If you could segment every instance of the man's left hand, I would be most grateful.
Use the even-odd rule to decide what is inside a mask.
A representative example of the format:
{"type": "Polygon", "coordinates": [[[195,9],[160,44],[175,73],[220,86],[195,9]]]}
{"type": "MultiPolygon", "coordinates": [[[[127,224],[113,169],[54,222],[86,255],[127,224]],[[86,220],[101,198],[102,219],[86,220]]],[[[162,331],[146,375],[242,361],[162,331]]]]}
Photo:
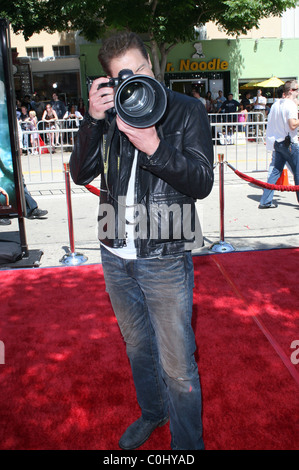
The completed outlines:
{"type": "Polygon", "coordinates": [[[126,135],[134,147],[148,155],[154,154],[158,147],[160,142],[155,126],[150,127],[141,129],[130,126],[123,121],[121,119],[118,115],[117,118],[117,125],[119,130],[126,134],[126,135]]]}

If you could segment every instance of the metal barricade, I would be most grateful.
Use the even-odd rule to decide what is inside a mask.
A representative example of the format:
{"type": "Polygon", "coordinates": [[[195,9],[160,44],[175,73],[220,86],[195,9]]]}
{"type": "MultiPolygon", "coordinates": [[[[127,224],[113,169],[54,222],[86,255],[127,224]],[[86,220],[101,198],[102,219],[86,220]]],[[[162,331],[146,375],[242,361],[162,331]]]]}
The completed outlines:
{"type": "Polygon", "coordinates": [[[218,153],[224,153],[226,161],[230,162],[236,168],[240,170],[249,172],[262,171],[267,171],[272,156],[266,147],[266,132],[267,122],[262,112],[253,112],[247,113],[247,119],[245,122],[240,120],[240,113],[235,113],[226,113],[208,114],[211,128],[214,150],[214,161],[217,162],[217,157],[218,153]]]}
{"type": "Polygon", "coordinates": [[[44,140],[47,145],[51,145],[53,147],[62,147],[67,148],[73,145],[73,139],[76,132],[77,132],[80,125],[80,121],[77,117],[76,119],[62,119],[54,121],[49,121],[43,120],[38,122],[38,130],[41,131],[42,130],[45,138],[44,140]],[[52,134],[48,131],[54,131],[52,134]]]}
{"type": "Polygon", "coordinates": [[[76,119],[68,119],[68,121],[64,120],[60,120],[53,122],[39,121],[37,125],[37,130],[28,130],[29,127],[21,129],[22,135],[19,137],[22,142],[22,170],[25,177],[26,183],[35,184],[64,182],[63,171],[63,165],[68,162],[73,148],[74,139],[79,127],[76,119]]]}
{"type": "MultiPolygon", "coordinates": [[[[267,123],[262,113],[248,112],[247,122],[238,122],[239,113],[213,113],[208,115],[212,132],[215,159],[216,163],[218,153],[223,153],[225,160],[239,170],[248,172],[267,171],[271,160],[271,155],[266,148],[266,129],[267,123]]],[[[26,182],[33,184],[63,182],[63,164],[69,161],[73,146],[75,137],[80,124],[76,119],[69,120],[58,120],[49,127],[47,121],[38,121],[38,130],[22,130],[23,142],[27,141],[27,147],[23,150],[22,161],[22,167],[26,182]],[[31,136],[36,133],[38,137],[38,143],[35,149],[31,136]]]]}

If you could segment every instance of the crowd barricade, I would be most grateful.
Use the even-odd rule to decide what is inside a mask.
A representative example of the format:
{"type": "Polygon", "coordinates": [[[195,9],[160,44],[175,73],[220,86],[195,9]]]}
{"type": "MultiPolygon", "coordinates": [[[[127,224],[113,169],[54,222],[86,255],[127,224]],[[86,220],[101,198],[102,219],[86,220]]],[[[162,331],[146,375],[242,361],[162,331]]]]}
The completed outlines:
{"type": "Polygon", "coordinates": [[[43,120],[39,121],[37,126],[39,131],[43,131],[44,141],[47,146],[51,146],[51,133],[54,138],[54,146],[67,148],[73,146],[73,142],[74,136],[78,130],[81,121],[77,118],[75,119],[60,119],[53,122],[45,121],[43,120]]]}
{"type": "MultiPolygon", "coordinates": [[[[267,171],[271,160],[271,153],[267,151],[265,143],[266,128],[267,124],[262,113],[248,113],[247,122],[238,123],[239,113],[214,113],[208,114],[212,132],[215,159],[215,163],[219,152],[224,153],[226,160],[239,170],[248,172],[267,171]]],[[[22,166],[25,173],[26,180],[34,184],[37,183],[63,181],[63,163],[68,160],[73,147],[75,137],[81,122],[76,119],[61,119],[52,124],[52,129],[47,121],[38,121],[37,131],[29,130],[29,126],[22,130],[23,148],[22,166]],[[33,134],[38,134],[38,143],[36,149],[30,139],[33,134]]]]}
{"type": "Polygon", "coordinates": [[[243,170],[250,171],[267,171],[271,158],[271,154],[266,147],[266,137],[267,121],[262,112],[253,112],[247,113],[247,119],[245,122],[239,121],[240,117],[240,113],[209,113],[208,116],[211,128],[215,156],[214,160],[216,163],[218,152],[225,152],[225,159],[233,164],[238,168],[240,164],[243,170]]]}
{"type": "Polygon", "coordinates": [[[231,145],[235,144],[240,140],[244,141],[245,138],[251,141],[255,141],[259,139],[265,139],[267,122],[262,112],[251,112],[246,114],[246,121],[241,121],[243,114],[236,112],[234,113],[209,113],[208,116],[213,132],[213,142],[217,141],[222,145],[231,145]]]}
{"type": "Polygon", "coordinates": [[[22,169],[27,183],[37,184],[51,182],[59,182],[63,181],[63,165],[65,161],[68,161],[74,145],[74,139],[79,128],[80,122],[76,119],[68,119],[67,121],[62,119],[49,123],[46,121],[39,121],[37,125],[37,130],[30,130],[29,125],[22,125],[22,132],[19,137],[21,142],[22,152],[22,169]]]}

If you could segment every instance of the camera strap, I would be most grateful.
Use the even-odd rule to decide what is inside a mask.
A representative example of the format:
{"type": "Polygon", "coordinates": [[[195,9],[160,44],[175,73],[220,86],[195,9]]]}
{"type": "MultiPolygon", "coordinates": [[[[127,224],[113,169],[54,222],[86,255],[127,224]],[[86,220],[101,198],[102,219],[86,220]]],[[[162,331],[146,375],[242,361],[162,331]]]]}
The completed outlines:
{"type": "Polygon", "coordinates": [[[102,153],[103,157],[104,172],[104,176],[106,184],[108,191],[108,186],[107,182],[109,165],[110,151],[111,144],[113,136],[115,131],[116,125],[116,116],[111,123],[110,123],[107,134],[103,134],[102,149],[103,149],[102,153]]]}
{"type": "MultiPolygon", "coordinates": [[[[116,126],[116,116],[109,126],[107,134],[103,134],[102,147],[103,162],[104,170],[103,174],[107,190],[106,191],[109,195],[113,201],[125,208],[129,208],[136,207],[136,204],[131,205],[121,204],[118,200],[114,198],[109,189],[108,184],[108,174],[109,168],[110,152],[112,139],[115,132],[116,126]]],[[[119,170],[120,162],[120,157],[118,157],[117,167],[119,170]]]]}

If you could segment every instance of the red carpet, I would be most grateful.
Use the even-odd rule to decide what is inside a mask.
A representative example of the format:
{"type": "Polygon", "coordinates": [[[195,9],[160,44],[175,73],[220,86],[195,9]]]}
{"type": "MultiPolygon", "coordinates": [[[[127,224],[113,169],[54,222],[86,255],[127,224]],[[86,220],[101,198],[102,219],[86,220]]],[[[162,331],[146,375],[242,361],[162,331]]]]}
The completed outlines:
{"type": "MultiPolygon", "coordinates": [[[[5,364],[0,364],[0,449],[80,449],[117,450],[120,435],[139,413],[124,345],[106,293],[100,264],[80,267],[18,270],[0,270],[1,294],[0,319],[0,340],[5,344],[5,364]]],[[[196,283],[194,303],[194,325],[198,347],[198,361],[203,393],[204,438],[207,449],[298,449],[299,365],[291,363],[291,343],[299,338],[299,299],[297,278],[299,265],[299,248],[259,252],[231,253],[194,258],[196,283]]],[[[169,425],[155,431],[149,440],[141,447],[145,450],[170,450],[169,425]]]]}

